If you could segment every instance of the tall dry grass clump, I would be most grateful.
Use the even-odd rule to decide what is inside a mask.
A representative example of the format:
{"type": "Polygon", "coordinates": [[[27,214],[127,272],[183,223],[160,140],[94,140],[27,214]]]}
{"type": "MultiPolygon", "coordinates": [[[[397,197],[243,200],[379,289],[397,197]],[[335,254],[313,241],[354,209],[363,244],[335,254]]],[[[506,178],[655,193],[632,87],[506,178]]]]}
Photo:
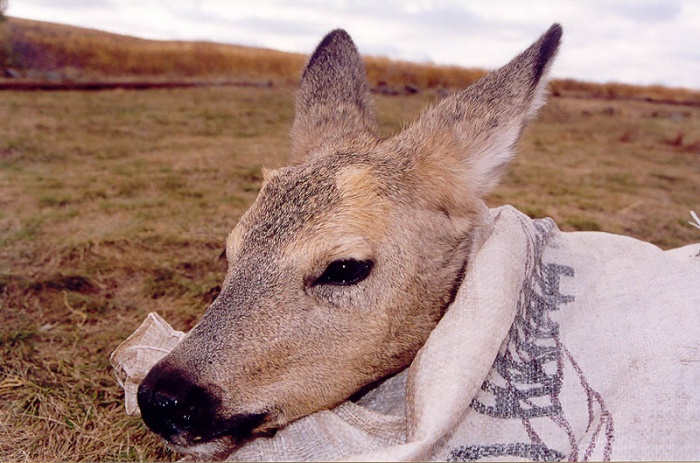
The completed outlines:
{"type": "Polygon", "coordinates": [[[78,71],[88,77],[121,77],[125,76],[146,77],[158,76],[172,78],[214,76],[235,76],[244,78],[273,77],[285,80],[289,77],[298,75],[305,61],[304,55],[247,47],[200,42],[160,41],[146,40],[93,30],[14,18],[10,18],[5,27],[6,42],[11,50],[7,65],[24,70],[35,70],[56,71],[68,69],[78,71]]]}
{"type": "Polygon", "coordinates": [[[616,99],[647,99],[657,101],[680,103],[695,103],[700,102],[700,91],[684,88],[671,88],[658,85],[643,86],[620,83],[594,83],[578,81],[573,79],[557,79],[552,81],[551,85],[552,91],[556,94],[565,94],[573,96],[581,96],[597,98],[616,99]]]}
{"type": "MultiPolygon", "coordinates": [[[[5,66],[23,70],[66,71],[72,75],[81,75],[85,78],[114,77],[204,78],[221,77],[232,79],[268,80],[292,84],[296,83],[306,61],[306,55],[258,48],[203,42],[161,41],[146,40],[82,28],[11,18],[4,29],[5,38],[8,48],[5,66]]],[[[458,67],[395,61],[382,57],[368,57],[366,61],[369,79],[374,84],[406,85],[410,84],[423,88],[454,88],[469,85],[483,75],[485,71],[458,67]]]]}
{"type": "Polygon", "coordinates": [[[386,83],[397,85],[405,85],[409,84],[424,88],[462,88],[471,84],[486,74],[485,70],[465,68],[457,66],[442,66],[430,63],[421,64],[404,61],[398,61],[383,57],[366,57],[365,62],[369,81],[375,85],[386,83]]]}

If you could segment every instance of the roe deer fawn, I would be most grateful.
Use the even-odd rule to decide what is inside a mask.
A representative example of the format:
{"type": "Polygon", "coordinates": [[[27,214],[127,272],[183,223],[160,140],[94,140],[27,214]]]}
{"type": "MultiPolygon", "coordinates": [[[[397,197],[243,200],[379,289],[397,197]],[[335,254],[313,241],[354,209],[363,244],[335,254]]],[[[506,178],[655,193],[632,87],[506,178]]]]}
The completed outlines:
{"type": "Polygon", "coordinates": [[[425,111],[417,121],[389,139],[379,139],[363,62],[348,33],[335,29],[324,38],[311,57],[300,81],[292,130],[292,166],[265,173],[260,195],[230,234],[225,245],[229,266],[220,294],[182,343],[153,367],[139,388],[138,401],[145,424],[181,452],[210,456],[255,435],[269,433],[295,419],[337,405],[361,389],[408,366],[449,305],[463,278],[475,229],[479,227],[486,208],[481,198],[496,184],[526,124],[546,99],[546,73],[558,48],[562,30],[556,23],[537,41],[508,64],[425,111]]]}

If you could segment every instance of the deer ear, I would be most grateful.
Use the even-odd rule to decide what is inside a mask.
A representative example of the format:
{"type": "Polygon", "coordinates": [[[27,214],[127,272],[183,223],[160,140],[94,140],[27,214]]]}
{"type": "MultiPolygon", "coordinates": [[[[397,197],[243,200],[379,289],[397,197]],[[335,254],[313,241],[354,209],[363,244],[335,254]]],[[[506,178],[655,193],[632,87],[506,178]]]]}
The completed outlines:
{"type": "Polygon", "coordinates": [[[328,150],[323,148],[348,141],[369,136],[376,137],[377,125],[373,110],[364,64],[350,36],[343,30],[338,29],[331,32],[323,39],[311,57],[303,73],[296,97],[295,116],[291,132],[293,159],[297,161],[328,150]]]}
{"type": "Polygon", "coordinates": [[[415,153],[418,172],[425,168],[432,172],[445,172],[445,166],[450,166],[454,172],[450,179],[452,184],[456,181],[461,183],[458,189],[462,191],[466,189],[480,197],[496,185],[504,168],[514,155],[514,149],[527,121],[533,117],[544,102],[546,94],[546,74],[557,51],[562,33],[561,25],[554,24],[540,39],[502,68],[490,73],[466,89],[447,98],[423,114],[419,120],[396,137],[402,151],[415,153]],[[454,174],[461,178],[454,179],[454,174]]]}

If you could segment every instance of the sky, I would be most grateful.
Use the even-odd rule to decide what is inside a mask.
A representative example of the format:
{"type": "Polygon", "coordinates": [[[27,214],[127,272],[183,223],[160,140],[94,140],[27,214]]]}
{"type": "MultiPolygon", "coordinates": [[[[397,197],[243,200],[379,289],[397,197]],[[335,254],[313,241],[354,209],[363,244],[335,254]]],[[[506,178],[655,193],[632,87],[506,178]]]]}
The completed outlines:
{"type": "Polygon", "coordinates": [[[555,21],[564,27],[563,43],[552,71],[553,77],[598,82],[620,82],[641,85],[657,84],[700,89],[700,0],[325,0],[9,0],[8,16],[74,25],[145,38],[165,40],[201,40],[263,47],[309,54],[326,32],[339,27],[348,30],[362,54],[384,56],[394,59],[492,69],[504,64],[535,40],[555,21]]]}

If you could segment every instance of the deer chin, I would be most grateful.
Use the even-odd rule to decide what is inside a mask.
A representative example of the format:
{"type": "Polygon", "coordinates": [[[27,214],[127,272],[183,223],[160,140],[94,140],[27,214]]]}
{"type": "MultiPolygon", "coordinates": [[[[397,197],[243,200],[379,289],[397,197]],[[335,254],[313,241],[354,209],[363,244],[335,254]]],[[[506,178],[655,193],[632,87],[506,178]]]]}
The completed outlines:
{"type": "Polygon", "coordinates": [[[274,435],[276,431],[276,423],[269,420],[269,414],[251,414],[249,415],[235,415],[228,419],[220,420],[213,420],[211,429],[215,430],[207,434],[187,432],[181,432],[164,438],[165,444],[173,450],[199,459],[218,460],[225,458],[232,450],[257,437],[274,435]]]}
{"type": "Polygon", "coordinates": [[[230,438],[220,438],[220,439],[206,443],[185,445],[177,444],[166,440],[165,443],[167,447],[176,452],[193,457],[196,459],[213,460],[221,460],[225,458],[231,450],[234,444],[230,438]]]}

